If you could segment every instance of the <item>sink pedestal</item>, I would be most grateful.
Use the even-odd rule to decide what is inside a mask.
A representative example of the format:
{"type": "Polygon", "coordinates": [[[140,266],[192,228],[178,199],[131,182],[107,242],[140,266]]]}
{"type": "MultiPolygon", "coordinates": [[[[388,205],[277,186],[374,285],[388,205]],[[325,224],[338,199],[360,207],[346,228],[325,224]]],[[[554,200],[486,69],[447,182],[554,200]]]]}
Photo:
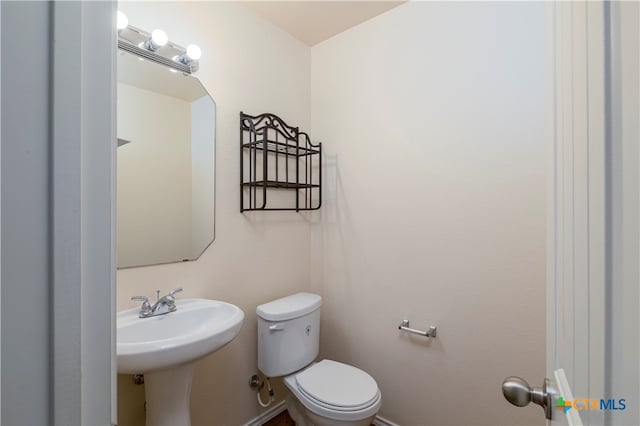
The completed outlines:
{"type": "Polygon", "coordinates": [[[190,426],[190,410],[189,405],[192,380],[195,363],[191,362],[167,369],[144,373],[146,405],[146,426],[190,426]]]}

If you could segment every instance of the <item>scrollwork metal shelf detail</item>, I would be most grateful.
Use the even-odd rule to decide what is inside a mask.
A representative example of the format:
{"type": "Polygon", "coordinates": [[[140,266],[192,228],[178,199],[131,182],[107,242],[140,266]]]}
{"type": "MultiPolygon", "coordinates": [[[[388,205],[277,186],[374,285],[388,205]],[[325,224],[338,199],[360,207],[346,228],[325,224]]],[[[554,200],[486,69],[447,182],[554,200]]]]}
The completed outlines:
{"type": "Polygon", "coordinates": [[[298,127],[289,126],[278,115],[267,113],[253,116],[240,112],[240,211],[270,210],[281,211],[306,211],[319,209],[322,201],[322,156],[321,143],[314,144],[307,133],[300,131],[298,127]],[[295,205],[287,206],[273,206],[271,202],[276,198],[276,204],[285,202],[283,197],[270,197],[270,190],[290,190],[294,193],[295,205]]]}

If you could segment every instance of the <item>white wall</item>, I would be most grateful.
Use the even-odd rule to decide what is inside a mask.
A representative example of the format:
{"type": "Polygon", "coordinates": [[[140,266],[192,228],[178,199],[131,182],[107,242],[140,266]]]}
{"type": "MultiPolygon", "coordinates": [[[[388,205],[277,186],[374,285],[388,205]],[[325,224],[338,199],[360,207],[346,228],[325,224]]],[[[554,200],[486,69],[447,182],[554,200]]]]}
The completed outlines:
{"type": "Polygon", "coordinates": [[[515,408],[504,401],[500,386],[505,376],[520,375],[539,387],[545,373],[545,23],[544,4],[520,3],[454,3],[410,2],[312,48],[312,135],[324,143],[326,155],[324,205],[320,212],[322,223],[312,227],[312,289],[324,295],[321,355],[360,366],[376,378],[383,394],[382,416],[403,425],[518,424],[543,424],[544,418],[540,407],[515,408]],[[438,325],[438,338],[428,344],[424,338],[399,333],[396,326],[406,317],[415,328],[438,325]]]}
{"type": "Polygon", "coordinates": [[[119,83],[118,88],[118,136],[131,142],[118,148],[117,197],[118,212],[117,221],[118,266],[123,267],[176,261],[188,257],[192,250],[192,180],[191,103],[185,100],[119,83]]]}
{"type": "MultiPolygon", "coordinates": [[[[228,301],[241,307],[246,315],[241,333],[230,345],[201,361],[196,368],[191,400],[193,425],[237,425],[254,418],[259,412],[254,393],[247,385],[250,376],[256,372],[256,327],[255,306],[266,301],[309,288],[309,225],[301,215],[287,212],[239,214],[239,114],[241,110],[251,114],[273,112],[303,129],[310,129],[310,51],[307,47],[237,4],[227,2],[135,3],[125,2],[118,5],[134,26],[148,30],[159,27],[165,30],[171,40],[183,45],[196,42],[202,49],[203,54],[197,75],[215,100],[217,109],[216,160],[216,239],[198,261],[118,271],[118,309],[137,306],[128,299],[135,294],[153,295],[156,288],[164,292],[181,285],[185,290],[181,297],[204,297],[228,301]]],[[[143,420],[142,388],[131,385],[130,376],[119,376],[119,425],[140,424],[143,420]]]]}

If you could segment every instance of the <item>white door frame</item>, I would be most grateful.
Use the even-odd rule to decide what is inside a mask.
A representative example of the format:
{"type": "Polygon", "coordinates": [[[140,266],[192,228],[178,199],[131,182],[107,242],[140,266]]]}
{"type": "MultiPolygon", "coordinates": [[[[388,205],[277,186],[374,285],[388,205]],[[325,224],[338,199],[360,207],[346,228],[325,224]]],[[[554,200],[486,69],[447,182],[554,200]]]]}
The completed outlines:
{"type": "Polygon", "coordinates": [[[115,159],[116,152],[115,111],[116,51],[115,2],[63,2],[54,2],[53,6],[53,86],[52,107],[53,111],[52,206],[53,243],[52,250],[53,274],[53,407],[54,423],[58,425],[115,423],[116,390],[115,343],[115,159]]]}

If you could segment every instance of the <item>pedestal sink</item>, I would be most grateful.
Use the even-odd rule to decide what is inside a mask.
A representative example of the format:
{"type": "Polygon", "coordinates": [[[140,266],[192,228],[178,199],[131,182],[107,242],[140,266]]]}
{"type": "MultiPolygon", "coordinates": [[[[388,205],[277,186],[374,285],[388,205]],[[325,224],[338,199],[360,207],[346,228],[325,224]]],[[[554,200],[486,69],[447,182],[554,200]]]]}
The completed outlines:
{"type": "Polygon", "coordinates": [[[244,312],[235,305],[213,300],[201,299],[178,299],[176,302],[177,310],[168,314],[145,318],[138,318],[139,308],[120,311],[117,316],[117,351],[118,373],[144,374],[145,379],[147,426],[190,426],[189,404],[191,385],[195,361],[221,348],[235,338],[239,332],[244,318],[244,312]]]}

